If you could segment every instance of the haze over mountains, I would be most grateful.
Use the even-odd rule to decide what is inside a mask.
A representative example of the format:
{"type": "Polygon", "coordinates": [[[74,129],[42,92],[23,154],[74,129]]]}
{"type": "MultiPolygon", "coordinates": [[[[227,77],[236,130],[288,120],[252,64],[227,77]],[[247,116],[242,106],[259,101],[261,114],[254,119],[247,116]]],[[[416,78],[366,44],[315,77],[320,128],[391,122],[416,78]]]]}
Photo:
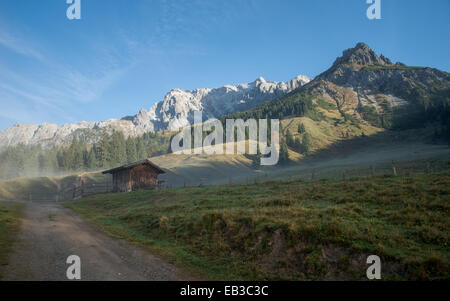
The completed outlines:
{"type": "Polygon", "coordinates": [[[130,136],[135,137],[145,133],[166,130],[175,130],[193,122],[193,111],[203,111],[204,118],[218,118],[226,114],[242,111],[278,98],[302,86],[310,81],[308,77],[300,75],[287,82],[277,82],[267,81],[261,77],[251,83],[235,85],[226,85],[222,87],[213,89],[202,88],[190,91],[175,89],[167,93],[163,101],[157,103],[148,110],[142,109],[137,115],[125,117],[120,120],[114,119],[96,122],[80,122],[61,126],[51,123],[44,123],[40,125],[19,123],[14,126],[4,130],[0,130],[0,148],[22,144],[29,145],[40,144],[44,146],[62,145],[70,143],[75,135],[83,134],[88,143],[95,142],[101,129],[121,131],[126,137],[130,136]]]}

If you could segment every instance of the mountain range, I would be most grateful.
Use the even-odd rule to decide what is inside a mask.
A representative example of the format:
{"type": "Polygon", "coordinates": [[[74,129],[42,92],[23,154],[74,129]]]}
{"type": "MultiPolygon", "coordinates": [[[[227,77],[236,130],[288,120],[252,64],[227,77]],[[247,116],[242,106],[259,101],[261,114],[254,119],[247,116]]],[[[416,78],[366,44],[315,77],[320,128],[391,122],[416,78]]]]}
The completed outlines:
{"type": "Polygon", "coordinates": [[[51,146],[69,144],[75,135],[85,137],[87,143],[95,142],[99,136],[102,129],[109,131],[116,130],[121,132],[126,136],[136,137],[149,132],[155,132],[163,130],[176,130],[193,122],[194,111],[203,111],[203,117],[207,119],[218,118],[226,114],[242,111],[276,99],[302,86],[310,81],[308,77],[300,75],[288,82],[277,82],[267,81],[261,77],[251,83],[235,85],[226,85],[222,87],[213,89],[202,88],[190,91],[175,89],[166,94],[163,101],[157,103],[148,110],[142,109],[134,116],[128,116],[121,119],[112,119],[96,122],[83,122],[61,125],[46,122],[40,125],[19,123],[5,130],[0,130],[0,148],[21,144],[30,145],[39,144],[43,146],[51,146]]]}
{"type": "MultiPolygon", "coordinates": [[[[431,108],[443,105],[444,107],[450,103],[450,77],[448,73],[434,68],[406,66],[405,64],[398,62],[394,64],[387,58],[382,55],[378,56],[369,46],[363,43],[358,43],[356,47],[344,51],[342,56],[337,59],[330,69],[320,75],[305,88],[308,94],[321,97],[335,104],[341,115],[348,114],[364,120],[375,126],[387,128],[405,121],[400,119],[405,112],[408,118],[416,118],[416,114],[436,113],[427,111],[431,108]],[[383,124],[388,118],[390,123],[383,124]]],[[[412,120],[406,121],[405,127],[413,126],[412,120]]]]}
{"type": "Polygon", "coordinates": [[[217,118],[286,118],[291,116],[306,117],[316,121],[324,121],[336,127],[350,121],[355,127],[362,128],[357,124],[363,124],[377,129],[408,128],[419,127],[428,122],[441,122],[446,131],[450,132],[449,120],[450,94],[450,74],[434,68],[407,66],[401,62],[393,63],[388,57],[376,54],[366,43],[358,43],[355,47],[345,50],[330,68],[313,79],[301,75],[287,82],[271,82],[260,78],[248,84],[228,85],[213,89],[197,89],[190,91],[175,89],[166,94],[163,101],[157,103],[148,110],[142,109],[137,115],[97,122],[82,122],[60,126],[52,123],[45,123],[41,125],[19,124],[0,132],[0,148],[22,144],[30,145],[39,144],[45,146],[69,144],[75,136],[84,137],[88,144],[97,141],[103,129],[108,131],[117,130],[128,136],[136,137],[146,133],[177,129],[193,122],[193,112],[202,110],[204,119],[217,118]]]}
{"type": "Polygon", "coordinates": [[[383,55],[378,55],[367,45],[359,42],[355,47],[345,50],[340,58],[339,56],[330,68],[300,88],[276,100],[253,109],[224,116],[224,118],[285,118],[290,116],[305,117],[318,121],[325,121],[336,127],[350,121],[355,125],[363,124],[382,129],[401,129],[421,127],[427,123],[439,122],[449,130],[450,86],[450,74],[433,68],[407,66],[401,62],[394,63],[383,55]]]}

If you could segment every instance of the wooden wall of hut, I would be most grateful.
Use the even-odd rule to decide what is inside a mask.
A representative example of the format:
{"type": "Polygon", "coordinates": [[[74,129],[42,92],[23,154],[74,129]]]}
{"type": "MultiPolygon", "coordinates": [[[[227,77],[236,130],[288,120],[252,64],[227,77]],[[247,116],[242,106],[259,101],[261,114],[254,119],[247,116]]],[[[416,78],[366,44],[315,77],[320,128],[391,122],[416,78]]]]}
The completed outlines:
{"type": "Polygon", "coordinates": [[[143,189],[149,189],[157,187],[157,182],[158,174],[151,166],[146,165],[142,165],[127,169],[121,170],[113,173],[113,192],[125,192],[143,189]]]}

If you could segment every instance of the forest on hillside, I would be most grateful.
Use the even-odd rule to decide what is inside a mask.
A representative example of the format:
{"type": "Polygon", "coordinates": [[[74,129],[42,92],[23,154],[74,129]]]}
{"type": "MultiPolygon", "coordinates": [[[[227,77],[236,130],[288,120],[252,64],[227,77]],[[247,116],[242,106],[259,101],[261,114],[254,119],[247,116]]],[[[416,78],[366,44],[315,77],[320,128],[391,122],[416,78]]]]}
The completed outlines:
{"type": "MultiPolygon", "coordinates": [[[[8,147],[0,153],[0,179],[8,179],[22,177],[53,176],[64,175],[78,172],[95,171],[114,167],[161,155],[167,154],[171,152],[170,146],[171,140],[176,133],[167,134],[163,132],[147,133],[140,137],[133,137],[125,138],[121,132],[115,131],[109,134],[104,130],[95,144],[87,144],[83,136],[75,136],[70,144],[46,148],[39,145],[20,145],[8,147]]],[[[288,143],[303,153],[307,153],[309,144],[308,137],[303,141],[295,140],[288,134],[286,140],[282,134],[279,164],[289,163],[288,143]]],[[[259,166],[261,154],[258,150],[258,155],[248,155],[253,161],[255,166],[259,166]]],[[[247,127],[243,136],[245,140],[249,139],[247,127]]],[[[191,126],[191,133],[193,137],[195,126],[191,126]]],[[[268,136],[270,144],[270,123],[268,129],[268,136]]],[[[203,140],[207,135],[211,132],[203,132],[203,140]]],[[[235,140],[239,129],[235,129],[235,140]]],[[[194,148],[194,138],[192,137],[191,142],[194,148]]],[[[280,131],[284,133],[283,129],[280,123],[280,131]]],[[[224,142],[227,131],[224,131],[224,142]]],[[[304,127],[298,130],[305,131],[304,127]]]]}
{"type": "MultiPolygon", "coordinates": [[[[39,145],[19,145],[7,148],[0,152],[0,179],[5,179],[29,176],[50,176],[67,174],[75,172],[100,170],[133,162],[154,156],[170,153],[171,135],[167,135],[163,132],[158,133],[146,133],[140,137],[131,137],[126,139],[122,133],[115,131],[110,134],[103,130],[96,144],[87,144],[83,136],[74,137],[70,145],[43,148],[39,145]]],[[[450,142],[450,109],[448,91],[429,95],[416,89],[408,93],[405,98],[410,100],[409,105],[395,110],[391,109],[393,114],[378,114],[373,110],[368,110],[366,106],[358,109],[363,120],[374,126],[391,130],[399,130],[419,128],[430,125],[435,129],[434,139],[443,142],[450,142]]],[[[274,101],[266,103],[250,110],[223,116],[220,120],[224,126],[226,119],[282,119],[292,117],[307,117],[314,121],[333,122],[337,121],[325,116],[318,108],[330,109],[331,103],[318,99],[315,103],[312,96],[302,91],[296,91],[274,101]]],[[[289,163],[289,149],[304,155],[309,155],[314,138],[304,127],[299,126],[298,133],[302,137],[293,137],[291,132],[284,131],[280,124],[281,137],[280,144],[280,165],[289,163]]],[[[344,121],[357,124],[363,121],[347,114],[343,114],[344,121]]],[[[259,151],[257,155],[248,155],[255,165],[259,165],[260,155],[259,151]]],[[[246,128],[245,139],[250,139],[246,128]]],[[[204,132],[204,137],[210,133],[204,132]]],[[[226,134],[224,130],[224,141],[226,134]]]]}
{"type": "Polygon", "coordinates": [[[0,179],[6,179],[30,176],[42,176],[61,175],[75,172],[99,170],[114,167],[144,159],[149,157],[167,153],[169,148],[170,137],[165,136],[157,133],[146,133],[140,137],[130,137],[126,139],[122,133],[115,131],[110,135],[103,131],[97,143],[91,145],[86,143],[83,137],[74,137],[70,145],[60,146],[45,148],[39,145],[20,145],[9,147],[4,150],[0,153],[0,179]]]}

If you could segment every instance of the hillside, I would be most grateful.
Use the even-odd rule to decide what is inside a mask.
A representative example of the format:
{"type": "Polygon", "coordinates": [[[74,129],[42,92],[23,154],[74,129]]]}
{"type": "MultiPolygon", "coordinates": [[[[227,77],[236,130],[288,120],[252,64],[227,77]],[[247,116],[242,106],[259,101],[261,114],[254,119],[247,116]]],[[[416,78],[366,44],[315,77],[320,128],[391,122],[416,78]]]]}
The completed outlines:
{"type": "Polygon", "coordinates": [[[383,265],[383,279],[414,280],[448,279],[449,254],[447,249],[449,220],[450,173],[446,172],[402,177],[382,176],[359,179],[308,181],[302,180],[280,181],[266,181],[259,184],[199,187],[90,196],[66,205],[113,236],[129,240],[162,255],[183,266],[199,271],[210,279],[235,280],[364,280],[367,266],[365,260],[369,254],[380,255],[383,265]]]}
{"type": "MultiPolygon", "coordinates": [[[[99,173],[80,173],[75,175],[55,177],[18,178],[11,180],[0,180],[0,200],[27,201],[52,201],[57,202],[73,199],[73,187],[80,184],[81,176],[87,185],[91,190],[95,187],[98,192],[104,192],[111,186],[110,181],[112,180],[108,177],[99,173]]],[[[89,193],[89,188],[85,190],[89,193]]]]}
{"type": "MultiPolygon", "coordinates": [[[[5,178],[54,174],[58,175],[102,170],[149,157],[156,163],[171,172],[162,177],[171,187],[204,185],[256,181],[262,177],[286,179],[287,175],[295,177],[299,175],[310,177],[313,169],[327,170],[330,175],[322,171],[324,177],[337,177],[345,168],[358,170],[370,166],[388,166],[392,160],[400,163],[420,161],[422,171],[426,160],[438,160],[448,155],[449,136],[450,80],[449,74],[432,68],[411,67],[398,63],[394,64],[387,58],[376,54],[367,44],[359,43],[353,48],[344,51],[330,68],[306,84],[275,84],[259,79],[254,84],[268,93],[279,86],[282,91],[293,90],[288,94],[248,110],[222,116],[222,122],[227,118],[281,118],[281,143],[286,145],[287,160],[280,161],[277,167],[260,167],[256,156],[228,155],[209,156],[203,155],[168,155],[170,139],[176,132],[164,131],[128,139],[118,131],[109,135],[104,131],[100,140],[92,145],[74,139],[68,147],[43,148],[37,147],[18,146],[0,154],[0,177],[5,178]],[[342,163],[338,162],[336,158],[341,158],[342,163]]],[[[250,88],[251,84],[239,87],[219,89],[213,93],[238,93],[242,89],[250,88]]],[[[3,190],[2,196],[8,199],[27,196],[3,190]]],[[[42,186],[47,187],[46,180],[41,180],[42,186]]]]}
{"type": "MultiPolygon", "coordinates": [[[[290,164],[263,167],[253,161],[250,155],[190,155],[168,154],[150,158],[151,161],[165,169],[168,173],[160,175],[159,179],[166,181],[168,187],[177,187],[239,183],[243,184],[259,182],[268,180],[311,179],[312,175],[317,179],[341,179],[344,172],[347,177],[365,177],[373,175],[392,175],[392,161],[394,161],[399,175],[421,174],[427,171],[441,171],[449,166],[450,148],[446,145],[429,143],[433,137],[433,128],[427,128],[420,130],[415,129],[400,131],[379,131],[368,136],[360,136],[360,129],[356,127],[347,128],[354,138],[339,138],[335,131],[341,130],[323,122],[316,122],[304,116],[282,120],[283,128],[294,133],[292,137],[297,138],[303,136],[295,132],[299,124],[304,124],[307,131],[313,133],[316,138],[313,141],[309,155],[299,153],[294,149],[289,149],[290,164]]],[[[111,179],[102,175],[98,172],[79,172],[70,176],[26,178],[20,178],[9,180],[0,180],[0,200],[27,200],[31,199],[38,200],[56,200],[71,199],[73,185],[79,185],[81,175],[90,190],[87,192],[102,192],[111,187],[111,179]]]]}
{"type": "MultiPolygon", "coordinates": [[[[390,60],[382,55],[378,56],[369,46],[360,42],[356,47],[344,51],[342,56],[336,59],[335,63],[327,70],[302,87],[276,100],[246,111],[224,116],[220,120],[231,118],[273,118],[284,119],[294,117],[301,117],[308,118],[317,124],[322,124],[329,129],[334,128],[334,139],[347,138],[368,135],[384,130],[394,130],[417,129],[432,124],[436,139],[450,141],[450,75],[445,72],[430,68],[410,67],[400,63],[393,64],[390,60]]],[[[320,146],[323,134],[316,131],[311,136],[320,146]]]]}
{"type": "MultiPolygon", "coordinates": [[[[299,160],[317,153],[332,152],[336,145],[343,144],[350,145],[362,137],[388,137],[395,134],[380,135],[381,131],[407,132],[421,142],[436,144],[448,144],[450,140],[450,77],[448,73],[430,68],[412,67],[399,63],[394,64],[386,57],[377,55],[367,44],[359,43],[353,48],[344,51],[331,67],[311,81],[301,76],[287,83],[268,82],[261,78],[252,83],[213,89],[199,89],[192,91],[173,90],[159,106],[167,116],[163,118],[166,125],[184,125],[195,108],[203,110],[204,117],[208,118],[234,112],[220,117],[223,123],[226,119],[273,118],[282,119],[282,150],[286,150],[279,165],[299,160]]],[[[64,142],[65,146],[44,147],[33,145],[36,141],[19,133],[12,132],[6,135],[32,145],[20,145],[8,148],[0,154],[0,179],[29,176],[62,175],[84,171],[96,171],[151,157],[163,155],[169,152],[170,139],[176,132],[166,130],[153,133],[145,133],[141,136],[128,138],[121,129],[99,125],[88,131],[77,129],[64,142]]],[[[120,121],[127,123],[137,122],[150,131],[149,127],[144,126],[145,120],[150,120],[154,114],[143,111],[136,116],[120,121]]],[[[37,135],[42,131],[56,138],[59,134],[36,127],[32,132],[37,135]]],[[[248,156],[242,160],[256,161],[254,157],[248,156]]],[[[176,162],[185,165],[186,161],[176,158],[176,162]]],[[[210,160],[228,161],[217,157],[210,160]]],[[[200,182],[200,178],[196,178],[193,182],[200,182]]]]}

